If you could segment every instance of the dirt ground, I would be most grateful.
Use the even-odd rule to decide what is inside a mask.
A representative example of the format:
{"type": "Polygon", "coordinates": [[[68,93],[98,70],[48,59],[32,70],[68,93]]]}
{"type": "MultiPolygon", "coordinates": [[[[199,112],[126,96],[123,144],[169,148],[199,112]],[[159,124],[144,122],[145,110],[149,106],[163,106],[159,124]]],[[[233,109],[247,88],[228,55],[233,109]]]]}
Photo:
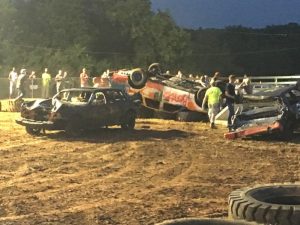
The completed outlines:
{"type": "Polygon", "coordinates": [[[300,135],[287,143],[265,138],[229,141],[223,138],[224,128],[212,130],[204,123],[189,123],[152,119],[138,120],[136,130],[129,134],[116,127],[88,133],[85,137],[73,139],[65,136],[64,132],[47,132],[46,136],[33,137],[25,133],[25,129],[13,122],[20,114],[0,112],[0,119],[0,225],[28,224],[32,225],[61,224],[91,225],[98,224],[153,224],[167,219],[185,217],[227,217],[227,197],[230,192],[241,187],[264,183],[300,181],[300,135]]]}

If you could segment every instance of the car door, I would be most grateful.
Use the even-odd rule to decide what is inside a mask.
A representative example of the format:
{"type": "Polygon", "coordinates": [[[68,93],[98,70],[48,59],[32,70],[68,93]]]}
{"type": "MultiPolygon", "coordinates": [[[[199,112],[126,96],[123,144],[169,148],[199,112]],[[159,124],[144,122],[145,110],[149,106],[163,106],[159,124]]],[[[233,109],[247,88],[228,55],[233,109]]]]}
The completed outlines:
{"type": "Polygon", "coordinates": [[[126,110],[128,106],[126,104],[126,98],[122,92],[122,91],[115,89],[116,90],[112,89],[113,90],[108,90],[106,91],[107,99],[107,106],[109,110],[110,114],[110,120],[112,124],[119,124],[120,121],[122,116],[126,113],[126,110]]]}
{"type": "Polygon", "coordinates": [[[98,91],[94,93],[90,103],[90,117],[92,120],[93,127],[94,126],[102,126],[109,125],[110,123],[110,111],[107,102],[107,98],[104,92],[102,91],[98,91]]]}

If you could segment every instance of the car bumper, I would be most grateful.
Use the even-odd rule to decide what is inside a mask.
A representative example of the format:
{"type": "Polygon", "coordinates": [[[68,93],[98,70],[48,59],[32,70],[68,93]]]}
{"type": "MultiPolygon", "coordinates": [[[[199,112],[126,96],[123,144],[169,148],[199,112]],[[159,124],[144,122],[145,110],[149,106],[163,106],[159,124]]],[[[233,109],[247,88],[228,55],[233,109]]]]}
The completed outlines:
{"type": "Polygon", "coordinates": [[[29,127],[33,128],[48,129],[52,129],[54,125],[54,123],[49,121],[37,121],[28,119],[20,118],[22,119],[18,119],[17,118],[16,123],[20,125],[29,127]]]}

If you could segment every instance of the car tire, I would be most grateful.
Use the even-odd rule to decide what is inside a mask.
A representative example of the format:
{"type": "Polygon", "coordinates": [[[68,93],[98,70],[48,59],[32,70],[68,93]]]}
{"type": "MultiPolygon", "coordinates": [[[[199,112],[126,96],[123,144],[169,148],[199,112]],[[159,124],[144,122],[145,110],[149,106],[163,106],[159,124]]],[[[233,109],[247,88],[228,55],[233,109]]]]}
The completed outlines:
{"type": "Polygon", "coordinates": [[[229,197],[229,214],[235,219],[241,219],[249,221],[254,221],[258,223],[273,225],[300,225],[300,184],[295,184],[291,183],[289,184],[274,184],[252,187],[245,188],[238,190],[232,192],[229,197]]]}
{"type": "Polygon", "coordinates": [[[128,83],[132,88],[136,89],[140,89],[144,87],[148,79],[148,75],[142,72],[142,70],[138,69],[134,69],[136,70],[133,70],[128,78],[128,83]]]}
{"type": "Polygon", "coordinates": [[[194,95],[194,99],[197,105],[202,108],[202,104],[207,88],[200,88],[194,95]]]}
{"type": "Polygon", "coordinates": [[[121,124],[121,128],[125,130],[134,130],[135,125],[135,121],[136,117],[135,113],[131,112],[127,112],[123,120],[123,123],[121,124]]]}
{"type": "Polygon", "coordinates": [[[242,221],[233,221],[222,219],[214,219],[206,218],[208,219],[194,218],[184,218],[180,219],[168,220],[161,223],[155,224],[158,225],[255,225],[258,223],[253,223],[242,221]]]}
{"type": "Polygon", "coordinates": [[[77,137],[81,136],[82,132],[81,128],[80,130],[79,127],[73,122],[68,122],[65,128],[65,134],[66,132],[67,136],[72,137],[77,137]]]}
{"type": "Polygon", "coordinates": [[[205,121],[209,118],[207,118],[207,114],[191,111],[181,111],[183,112],[179,112],[178,111],[176,120],[178,121],[187,122],[192,122],[205,121]]]}
{"type": "Polygon", "coordinates": [[[162,71],[161,73],[161,67],[159,63],[152,63],[148,68],[148,72],[150,76],[157,76],[161,75],[162,71]]]}
{"type": "Polygon", "coordinates": [[[282,125],[282,129],[278,134],[278,139],[281,140],[286,141],[290,140],[294,138],[294,124],[296,124],[296,122],[291,119],[288,119],[284,121],[280,121],[281,125],[282,125]]]}
{"type": "Polygon", "coordinates": [[[40,128],[35,128],[28,126],[25,127],[27,133],[31,135],[36,136],[40,135],[42,129],[40,128]]]}
{"type": "Polygon", "coordinates": [[[154,110],[146,107],[145,106],[141,106],[139,109],[138,113],[138,117],[141,118],[153,118],[154,116],[154,110]]]}

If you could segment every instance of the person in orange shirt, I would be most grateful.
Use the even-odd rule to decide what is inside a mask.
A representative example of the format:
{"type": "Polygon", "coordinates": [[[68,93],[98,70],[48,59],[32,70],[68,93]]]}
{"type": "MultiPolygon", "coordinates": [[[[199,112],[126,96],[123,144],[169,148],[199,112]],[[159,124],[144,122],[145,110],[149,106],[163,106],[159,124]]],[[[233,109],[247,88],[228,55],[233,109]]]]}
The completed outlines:
{"type": "Polygon", "coordinates": [[[86,68],[84,68],[83,67],[82,72],[80,75],[80,83],[81,87],[88,87],[88,81],[89,77],[87,73],[86,68]]]}

